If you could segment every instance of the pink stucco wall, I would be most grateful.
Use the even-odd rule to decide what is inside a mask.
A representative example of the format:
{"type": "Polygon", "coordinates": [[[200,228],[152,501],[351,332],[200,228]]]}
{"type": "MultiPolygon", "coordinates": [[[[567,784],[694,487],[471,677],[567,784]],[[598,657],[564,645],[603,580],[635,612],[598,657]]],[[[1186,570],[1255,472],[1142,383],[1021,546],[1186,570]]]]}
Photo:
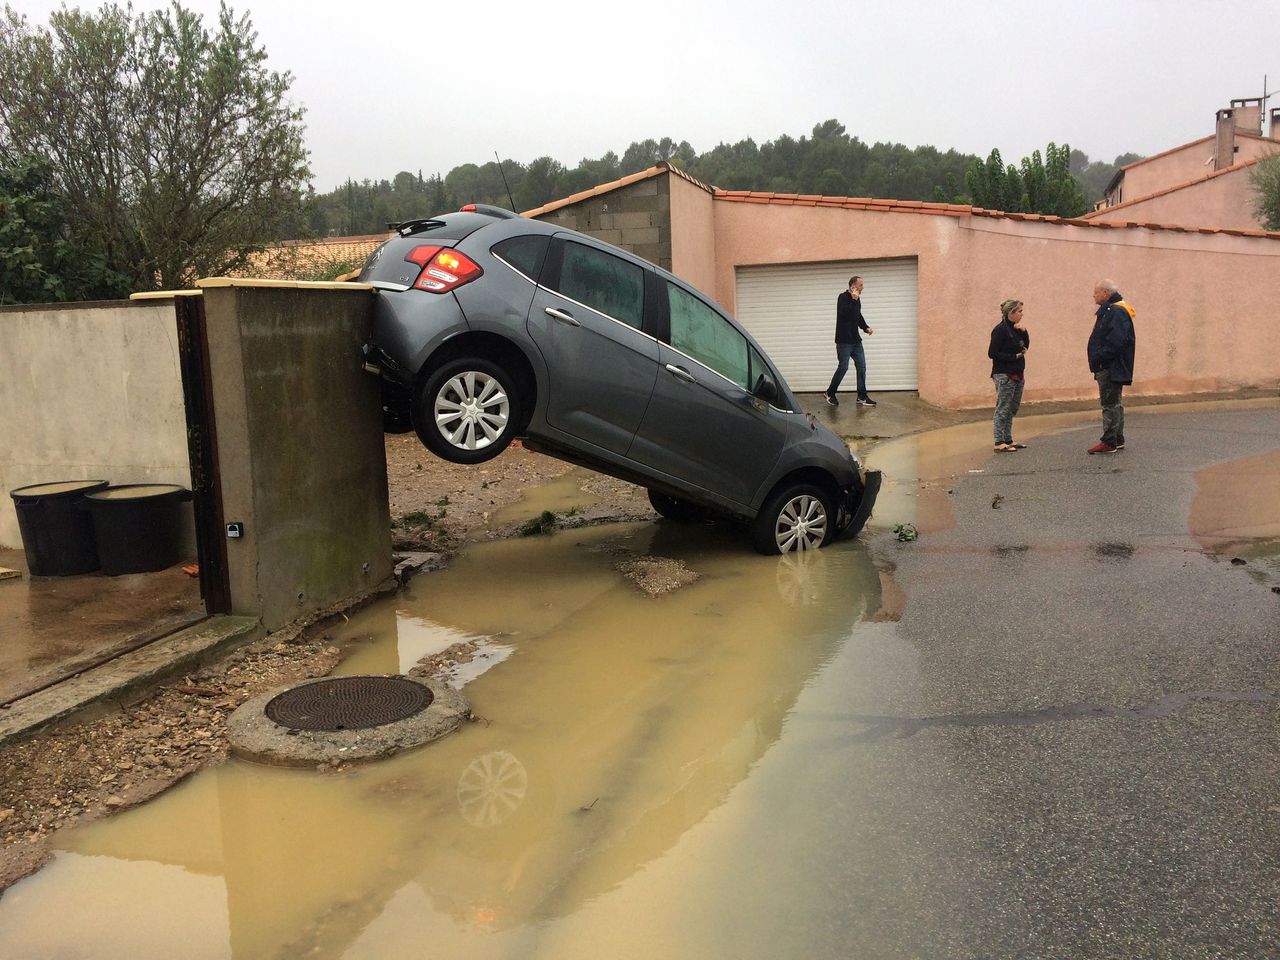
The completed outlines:
{"type": "Polygon", "coordinates": [[[1280,240],[1130,228],[1103,228],[963,215],[959,217],[716,200],[714,204],[715,281],[704,288],[733,311],[736,266],[907,257],[918,258],[919,395],[930,404],[954,408],[985,406],[992,402],[986,348],[1002,299],[1024,299],[1033,342],[1027,365],[1027,400],[1078,399],[1096,395],[1084,354],[1095,311],[1091,293],[1095,280],[1110,276],[1137,311],[1138,352],[1133,393],[1163,395],[1276,385],[1280,380],[1280,326],[1273,321],[1280,295],[1280,240]]]}
{"type": "Polygon", "coordinates": [[[1094,214],[1089,218],[1100,221],[1125,221],[1196,226],[1209,226],[1227,229],[1263,229],[1263,222],[1252,212],[1255,193],[1249,176],[1257,165],[1232,169],[1211,179],[1171,192],[1105,209],[1094,214]]]}
{"type": "Polygon", "coordinates": [[[676,175],[667,174],[670,185],[670,204],[672,261],[671,272],[707,293],[712,293],[715,276],[715,245],[713,197],[709,192],[676,175]]]}

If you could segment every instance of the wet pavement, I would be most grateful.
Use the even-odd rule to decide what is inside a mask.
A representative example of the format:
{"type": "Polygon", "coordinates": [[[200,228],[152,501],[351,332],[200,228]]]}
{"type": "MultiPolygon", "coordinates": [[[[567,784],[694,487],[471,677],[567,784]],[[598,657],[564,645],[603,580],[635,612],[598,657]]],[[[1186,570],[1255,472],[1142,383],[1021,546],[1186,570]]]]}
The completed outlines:
{"type": "Polygon", "coordinates": [[[183,572],[181,564],[158,572],[111,577],[96,573],[63,577],[29,577],[22,550],[0,549],[0,566],[20,570],[23,576],[0,582],[0,703],[8,702],[205,616],[198,579],[183,572]]]}
{"type": "Polygon", "coordinates": [[[1129,410],[1128,449],[1112,458],[1085,456],[1098,431],[1092,411],[1018,420],[1021,453],[991,455],[988,424],[960,425],[873,446],[866,459],[888,475],[873,527],[863,538],[798,558],[757,558],[734,530],[655,523],[615,525],[471,546],[447,569],[418,577],[397,597],[356,614],[343,627],[344,673],[398,672],[451,647],[467,651],[448,668],[480,718],[445,740],[380,763],[326,774],[233,763],[200,774],[149,804],[69,834],[55,862],[0,897],[0,957],[87,955],[98,957],[864,957],[1264,957],[1280,953],[1280,658],[1274,455],[1280,447],[1280,402],[1265,400],[1129,410]],[[641,592],[619,569],[638,557],[673,557],[701,578],[656,599],[641,592]],[[909,520],[921,539],[900,544],[888,529],[909,520]]]}

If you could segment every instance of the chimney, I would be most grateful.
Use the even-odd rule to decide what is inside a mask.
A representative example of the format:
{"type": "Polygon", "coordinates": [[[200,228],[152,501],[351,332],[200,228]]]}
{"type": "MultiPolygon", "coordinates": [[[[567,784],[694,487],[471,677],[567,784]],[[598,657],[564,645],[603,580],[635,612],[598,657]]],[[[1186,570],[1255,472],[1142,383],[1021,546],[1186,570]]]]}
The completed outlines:
{"type": "Polygon", "coordinates": [[[1235,113],[1236,128],[1246,133],[1261,134],[1264,106],[1264,100],[1260,98],[1254,98],[1232,99],[1229,106],[1235,113]]]}
{"type": "Polygon", "coordinates": [[[1273,108],[1271,112],[1269,131],[1269,136],[1271,139],[1280,140],[1280,108],[1273,108]]]}
{"type": "Polygon", "coordinates": [[[1233,165],[1234,160],[1235,138],[1235,111],[1231,109],[1220,109],[1217,113],[1214,158],[1214,171],[1221,170],[1233,165]]]}

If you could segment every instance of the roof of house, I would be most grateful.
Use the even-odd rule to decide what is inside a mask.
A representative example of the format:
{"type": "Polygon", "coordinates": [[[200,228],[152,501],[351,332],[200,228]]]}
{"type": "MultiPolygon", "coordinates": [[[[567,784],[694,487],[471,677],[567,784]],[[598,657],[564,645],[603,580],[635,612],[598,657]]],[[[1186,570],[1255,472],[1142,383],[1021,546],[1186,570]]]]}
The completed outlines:
{"type": "MultiPolygon", "coordinates": [[[[1105,189],[1104,194],[1110,194],[1127,171],[1137,167],[1163,158],[1186,149],[1206,143],[1215,139],[1216,134],[1200,138],[1169,149],[1153,155],[1136,160],[1117,169],[1105,189]]],[[[1258,140],[1263,140],[1275,143],[1280,147],[1280,141],[1251,131],[1237,129],[1234,130],[1235,135],[1258,140]]]]}
{"type": "Polygon", "coordinates": [[[1217,234],[1260,237],[1280,240],[1280,233],[1260,230],[1196,227],[1174,224],[1163,224],[1135,221],[1104,221],[992,210],[964,205],[928,202],[766,193],[715,190],[715,199],[720,201],[827,207],[895,213],[907,213],[954,217],[974,216],[1017,221],[1032,221],[1068,226],[1103,228],[1121,228],[1130,227],[1186,233],[1217,234]]]}
{"type": "Polygon", "coordinates": [[[705,184],[666,161],[663,161],[647,169],[546,204],[542,206],[522,213],[526,217],[535,218],[565,207],[666,173],[670,173],[683,179],[706,192],[714,194],[716,189],[705,184]]]}
{"type": "Polygon", "coordinates": [[[1091,211],[1083,215],[1082,219],[1089,219],[1162,196],[1193,187],[1222,176],[1238,173],[1258,163],[1261,158],[1252,158],[1186,181],[1167,187],[1139,197],[1132,198],[1123,202],[1091,211]]]}
{"type": "Polygon", "coordinates": [[[228,273],[232,276],[292,280],[309,278],[318,273],[329,274],[334,268],[346,264],[362,264],[373,251],[393,233],[346,237],[332,237],[313,240],[293,240],[276,243],[250,255],[245,266],[228,273]]]}

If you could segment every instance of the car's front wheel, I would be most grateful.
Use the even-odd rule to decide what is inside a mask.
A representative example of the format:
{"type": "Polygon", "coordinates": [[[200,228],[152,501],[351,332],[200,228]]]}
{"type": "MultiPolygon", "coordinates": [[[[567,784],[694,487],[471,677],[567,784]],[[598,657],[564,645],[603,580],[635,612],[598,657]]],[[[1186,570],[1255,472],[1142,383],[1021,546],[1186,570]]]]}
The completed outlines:
{"type": "Polygon", "coordinates": [[[445,364],[431,374],[422,382],[414,404],[414,427],[425,446],[435,455],[453,463],[474,464],[489,460],[501,453],[513,440],[520,422],[521,400],[516,378],[500,365],[484,358],[464,357],[445,364]]]}
{"type": "Polygon", "coordinates": [[[661,516],[672,521],[682,523],[691,523],[700,521],[706,518],[707,512],[703,507],[689,501],[667,495],[649,488],[648,493],[649,501],[656,512],[661,516]]]}
{"type": "Polygon", "coordinates": [[[828,544],[835,534],[836,513],[831,496],[818,486],[806,483],[782,487],[768,499],[751,525],[752,540],[757,552],[769,555],[816,549],[828,544]]]}

